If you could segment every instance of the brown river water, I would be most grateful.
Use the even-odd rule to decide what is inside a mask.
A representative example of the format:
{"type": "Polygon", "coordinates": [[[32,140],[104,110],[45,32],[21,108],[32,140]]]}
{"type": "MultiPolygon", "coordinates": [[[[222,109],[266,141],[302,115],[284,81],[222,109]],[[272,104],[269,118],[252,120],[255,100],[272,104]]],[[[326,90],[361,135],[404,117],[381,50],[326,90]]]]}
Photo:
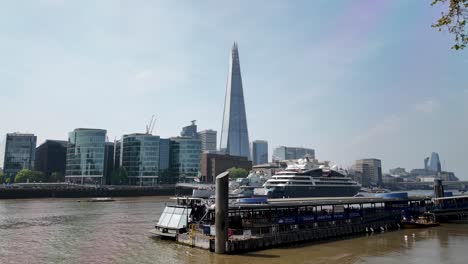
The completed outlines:
{"type": "Polygon", "coordinates": [[[417,230],[400,230],[315,244],[307,244],[260,251],[239,255],[220,255],[162,240],[149,237],[148,232],[156,222],[166,203],[172,203],[167,197],[143,197],[139,198],[116,198],[116,202],[99,203],[78,202],[74,199],[0,200],[0,264],[19,263],[149,263],[240,263],[244,264],[279,263],[411,263],[429,264],[434,263],[468,263],[468,225],[447,224],[436,228],[417,230]]]}

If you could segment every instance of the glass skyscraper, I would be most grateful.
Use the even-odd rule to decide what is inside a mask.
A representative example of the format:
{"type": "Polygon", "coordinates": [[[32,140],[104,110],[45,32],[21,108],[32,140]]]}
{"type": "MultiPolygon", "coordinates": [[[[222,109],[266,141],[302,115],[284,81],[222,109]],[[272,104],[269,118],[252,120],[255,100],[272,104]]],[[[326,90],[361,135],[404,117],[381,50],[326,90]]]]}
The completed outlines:
{"type": "Polygon", "coordinates": [[[441,171],[441,165],[439,157],[439,154],[435,152],[432,152],[429,165],[429,168],[431,171],[440,173],[441,171]]]}
{"type": "Polygon", "coordinates": [[[250,161],[249,141],[245,107],[239,58],[238,47],[237,43],[234,43],[231,52],[225,98],[223,120],[221,133],[220,148],[221,151],[234,156],[242,156],[247,157],[250,161]]]}
{"type": "Polygon", "coordinates": [[[104,184],[103,178],[104,178],[105,143],[106,135],[106,130],[98,129],[79,128],[69,133],[67,150],[66,169],[65,176],[66,180],[71,182],[80,183],[104,184]]]}
{"type": "Polygon", "coordinates": [[[10,182],[13,182],[15,175],[22,169],[33,169],[34,165],[36,144],[37,139],[35,135],[31,134],[12,133],[8,133],[6,137],[3,160],[3,171],[6,176],[10,179],[10,182]]]}
{"type": "Polygon", "coordinates": [[[157,183],[159,175],[160,149],[160,137],[148,134],[131,134],[127,135],[124,135],[122,139],[121,152],[121,167],[126,170],[130,183],[136,185],[153,185],[157,183]]]}

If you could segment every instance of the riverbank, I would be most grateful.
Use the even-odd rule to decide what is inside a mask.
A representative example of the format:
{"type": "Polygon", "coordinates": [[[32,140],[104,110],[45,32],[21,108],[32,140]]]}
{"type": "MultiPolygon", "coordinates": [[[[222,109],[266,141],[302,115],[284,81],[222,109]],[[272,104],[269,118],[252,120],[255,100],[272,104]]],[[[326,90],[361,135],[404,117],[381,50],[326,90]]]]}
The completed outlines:
{"type": "MultiPolygon", "coordinates": [[[[176,185],[144,186],[102,186],[98,187],[94,186],[72,185],[55,185],[53,186],[29,186],[31,187],[17,186],[4,188],[0,188],[0,199],[45,198],[75,198],[98,197],[125,197],[148,196],[171,196],[176,194],[176,185]]],[[[177,189],[177,194],[190,195],[192,190],[186,189],[177,189]]]]}

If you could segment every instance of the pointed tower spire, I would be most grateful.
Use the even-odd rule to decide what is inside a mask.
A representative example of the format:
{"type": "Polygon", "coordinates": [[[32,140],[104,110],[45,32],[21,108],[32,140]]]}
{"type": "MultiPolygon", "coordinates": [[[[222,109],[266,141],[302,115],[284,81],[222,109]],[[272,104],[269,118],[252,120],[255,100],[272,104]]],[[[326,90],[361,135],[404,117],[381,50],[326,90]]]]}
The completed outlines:
{"type": "Polygon", "coordinates": [[[226,87],[226,91],[224,108],[222,129],[221,132],[220,150],[230,155],[240,156],[244,156],[250,159],[249,143],[248,132],[244,99],[239,57],[237,41],[236,43],[235,41],[231,50],[228,77],[226,87]]]}

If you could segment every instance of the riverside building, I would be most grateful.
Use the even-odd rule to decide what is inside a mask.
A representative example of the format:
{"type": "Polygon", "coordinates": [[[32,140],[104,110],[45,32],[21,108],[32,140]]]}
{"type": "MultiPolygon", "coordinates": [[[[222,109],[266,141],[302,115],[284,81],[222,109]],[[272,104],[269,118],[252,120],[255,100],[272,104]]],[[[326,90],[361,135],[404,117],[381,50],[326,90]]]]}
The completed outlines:
{"type": "Polygon", "coordinates": [[[160,156],[160,137],[148,134],[140,134],[136,133],[134,134],[124,135],[122,139],[121,152],[121,163],[120,165],[127,173],[130,185],[153,185],[158,184],[160,156]]]}
{"type": "Polygon", "coordinates": [[[105,184],[104,177],[105,146],[106,130],[100,129],[78,128],[69,133],[67,152],[65,177],[66,181],[71,182],[85,184],[85,183],[92,184],[105,184]]]}
{"type": "Polygon", "coordinates": [[[36,149],[35,161],[34,170],[43,172],[46,176],[50,176],[52,173],[57,172],[63,177],[65,174],[65,170],[67,147],[67,141],[57,140],[47,140],[36,149]]]}
{"type": "Polygon", "coordinates": [[[0,156],[4,164],[0,164],[6,177],[10,179],[10,182],[13,182],[15,176],[20,170],[25,169],[33,169],[34,165],[36,145],[37,138],[34,134],[16,133],[7,133],[5,143],[3,151],[3,157],[0,156]]]}
{"type": "Polygon", "coordinates": [[[201,143],[200,139],[188,137],[174,137],[170,139],[170,150],[171,154],[170,159],[170,169],[172,176],[182,182],[192,182],[194,178],[199,175],[200,167],[201,143]]]}

